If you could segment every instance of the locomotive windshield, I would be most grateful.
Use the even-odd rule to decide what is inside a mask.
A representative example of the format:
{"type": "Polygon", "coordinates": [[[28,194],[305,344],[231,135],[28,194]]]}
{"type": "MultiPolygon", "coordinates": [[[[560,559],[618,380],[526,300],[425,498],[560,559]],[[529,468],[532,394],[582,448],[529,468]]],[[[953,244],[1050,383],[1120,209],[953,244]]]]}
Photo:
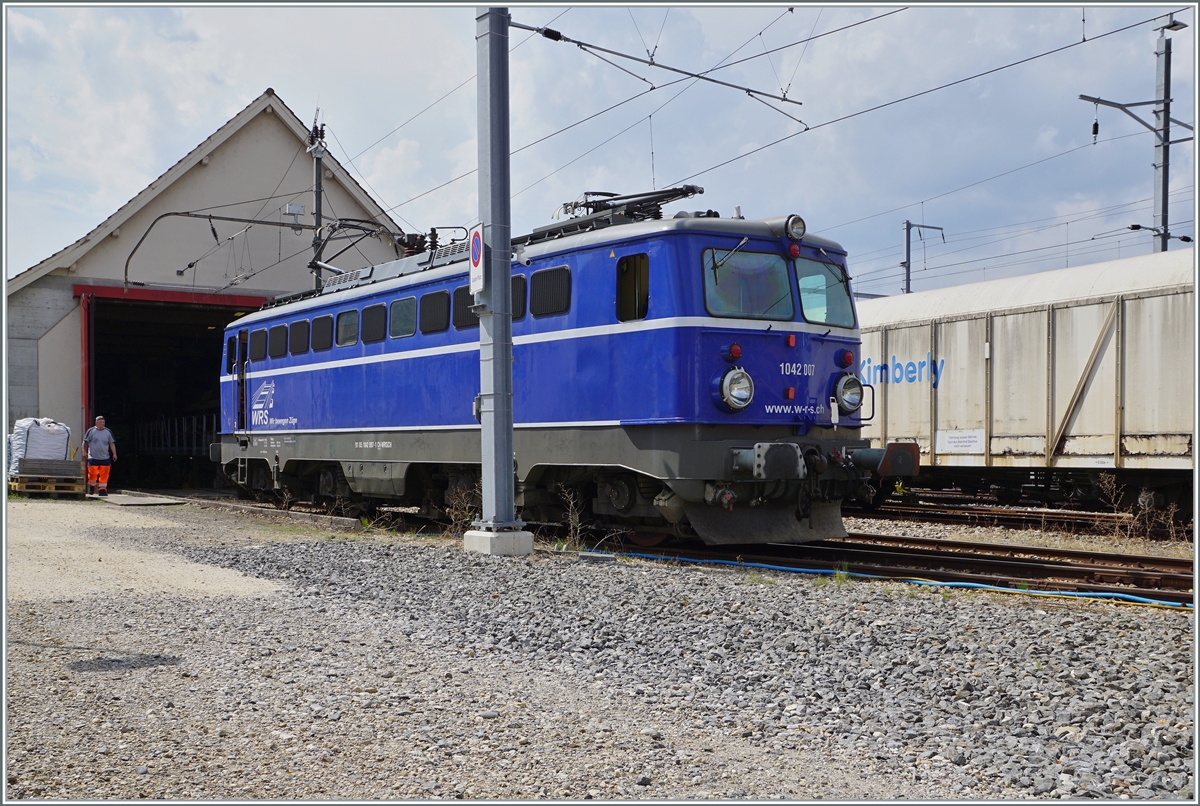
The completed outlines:
{"type": "Polygon", "coordinates": [[[785,261],[780,255],[745,251],[706,249],[703,254],[706,309],[713,316],[757,319],[790,320],[794,318],[794,304],[785,261]]]}
{"type": "Polygon", "coordinates": [[[842,269],[834,264],[797,257],[795,264],[801,300],[801,310],[806,321],[816,324],[823,324],[841,327],[854,327],[855,321],[848,282],[842,269]]]}

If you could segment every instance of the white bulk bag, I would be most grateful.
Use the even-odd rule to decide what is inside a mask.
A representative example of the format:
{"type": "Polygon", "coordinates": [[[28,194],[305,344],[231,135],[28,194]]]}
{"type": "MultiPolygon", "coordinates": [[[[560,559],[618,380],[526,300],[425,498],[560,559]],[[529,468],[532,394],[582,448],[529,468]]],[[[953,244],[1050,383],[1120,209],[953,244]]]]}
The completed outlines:
{"type": "Polygon", "coordinates": [[[8,475],[16,475],[19,470],[19,460],[23,458],[64,460],[69,459],[70,429],[64,424],[55,422],[50,418],[24,418],[16,422],[9,443],[10,447],[8,475]]]}

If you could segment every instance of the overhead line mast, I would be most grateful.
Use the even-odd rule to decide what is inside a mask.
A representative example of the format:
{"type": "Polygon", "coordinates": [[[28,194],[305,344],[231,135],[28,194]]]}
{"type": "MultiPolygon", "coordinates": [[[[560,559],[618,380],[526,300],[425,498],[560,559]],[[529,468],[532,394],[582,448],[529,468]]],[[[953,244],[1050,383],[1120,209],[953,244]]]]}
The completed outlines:
{"type": "Polygon", "coordinates": [[[533,536],[515,514],[515,458],[513,434],[511,274],[512,270],[509,117],[509,14],[506,7],[478,8],[477,13],[478,117],[479,195],[482,238],[477,231],[470,236],[471,262],[482,261],[482,289],[473,288],[480,325],[480,391],[477,408],[481,429],[482,516],[464,536],[464,549],[490,554],[525,555],[533,552],[533,536]]]}
{"type": "MultiPolygon", "coordinates": [[[[1174,20],[1174,12],[1155,21],[1158,25],[1153,29],[1161,32],[1157,43],[1156,100],[1131,103],[1117,103],[1086,95],[1079,95],[1080,100],[1119,109],[1155,134],[1153,198],[1154,205],[1153,228],[1136,224],[1129,227],[1133,230],[1150,229],[1154,234],[1155,251],[1167,252],[1169,239],[1174,238],[1169,232],[1168,211],[1170,145],[1190,141],[1192,137],[1170,140],[1170,123],[1175,123],[1192,132],[1193,127],[1170,117],[1171,93],[1171,70],[1172,40],[1166,36],[1166,31],[1177,31],[1186,27],[1185,23],[1174,20]],[[1155,125],[1149,123],[1131,111],[1132,107],[1153,105],[1155,125]]],[[[1094,143],[1099,131],[1098,115],[1093,125],[1094,143]]]]}
{"type": "Polygon", "coordinates": [[[322,288],[321,261],[324,242],[321,237],[322,215],[322,193],[323,167],[322,162],[326,153],[325,142],[324,123],[318,127],[317,121],[319,114],[319,108],[314,117],[314,124],[309,134],[307,151],[314,156],[314,189],[315,195],[314,216],[316,229],[314,233],[313,244],[313,258],[311,268],[314,275],[314,289],[322,288]]]}

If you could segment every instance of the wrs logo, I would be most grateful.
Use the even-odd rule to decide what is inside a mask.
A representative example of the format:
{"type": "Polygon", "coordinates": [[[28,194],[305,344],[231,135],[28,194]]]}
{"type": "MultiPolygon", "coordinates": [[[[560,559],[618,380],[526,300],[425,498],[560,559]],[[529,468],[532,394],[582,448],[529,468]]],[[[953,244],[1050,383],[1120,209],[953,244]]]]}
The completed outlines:
{"type": "Polygon", "coordinates": [[[269,421],[268,411],[274,407],[273,395],[275,390],[274,380],[268,380],[259,386],[253,396],[251,404],[251,420],[254,425],[267,425],[269,421]]]}

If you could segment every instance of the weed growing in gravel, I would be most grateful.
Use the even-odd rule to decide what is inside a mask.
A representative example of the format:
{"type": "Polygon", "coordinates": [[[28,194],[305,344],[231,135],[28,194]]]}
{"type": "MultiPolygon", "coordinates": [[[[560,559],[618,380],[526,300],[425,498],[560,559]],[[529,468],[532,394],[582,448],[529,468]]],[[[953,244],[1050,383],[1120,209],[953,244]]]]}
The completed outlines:
{"type": "Polygon", "coordinates": [[[581,544],[582,540],[583,522],[582,524],[583,504],[577,489],[569,487],[559,487],[558,495],[564,506],[564,515],[563,519],[568,529],[568,538],[572,543],[581,544]]]}
{"type": "Polygon", "coordinates": [[[587,550],[587,547],[577,542],[573,541],[569,540],[555,540],[552,546],[552,550],[556,552],[577,552],[587,550]]]}
{"type": "Polygon", "coordinates": [[[747,584],[762,585],[772,585],[776,583],[775,579],[760,572],[754,569],[750,569],[743,577],[743,582],[747,584]]]}
{"type": "Polygon", "coordinates": [[[813,579],[813,587],[818,590],[822,589],[827,586],[829,581],[828,577],[824,576],[818,576],[813,579]]]}
{"type": "Polygon", "coordinates": [[[833,576],[833,580],[836,585],[840,587],[850,581],[851,578],[848,571],[848,563],[843,562],[836,568],[833,576]]]}
{"type": "Polygon", "coordinates": [[[481,517],[482,487],[482,479],[477,479],[474,487],[468,487],[461,485],[452,485],[446,492],[444,497],[446,514],[450,522],[450,532],[454,535],[460,535],[466,532],[474,521],[481,517]]]}
{"type": "Polygon", "coordinates": [[[1174,502],[1162,509],[1151,506],[1142,506],[1131,492],[1117,482],[1115,474],[1102,472],[1098,477],[1099,499],[1115,512],[1131,515],[1130,520],[1125,522],[1115,522],[1112,526],[1112,536],[1119,538],[1149,538],[1165,533],[1168,539],[1172,541],[1181,539],[1178,520],[1178,506],[1174,502]]]}

